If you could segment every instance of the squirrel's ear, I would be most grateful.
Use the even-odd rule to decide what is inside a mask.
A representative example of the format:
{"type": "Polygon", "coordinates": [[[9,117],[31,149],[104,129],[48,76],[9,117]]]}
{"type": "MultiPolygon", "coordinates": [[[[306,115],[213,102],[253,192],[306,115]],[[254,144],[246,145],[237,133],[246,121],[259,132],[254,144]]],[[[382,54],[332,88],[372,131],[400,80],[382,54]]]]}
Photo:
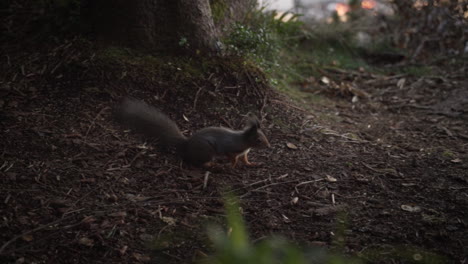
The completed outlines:
{"type": "Polygon", "coordinates": [[[247,129],[245,131],[246,134],[249,135],[255,135],[259,132],[257,132],[259,128],[256,122],[251,123],[249,122],[247,129]]]}
{"type": "Polygon", "coordinates": [[[248,126],[251,127],[255,126],[257,128],[255,129],[261,128],[259,118],[258,120],[257,116],[249,112],[247,115],[248,118],[247,123],[248,126]]]}

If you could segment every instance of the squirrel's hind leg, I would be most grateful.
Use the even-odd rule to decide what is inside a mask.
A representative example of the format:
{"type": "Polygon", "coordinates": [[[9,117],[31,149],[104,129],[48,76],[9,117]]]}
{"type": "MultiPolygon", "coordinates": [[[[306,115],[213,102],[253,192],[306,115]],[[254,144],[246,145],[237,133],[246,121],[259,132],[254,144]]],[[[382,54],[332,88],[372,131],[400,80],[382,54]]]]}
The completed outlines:
{"type": "Polygon", "coordinates": [[[201,167],[208,169],[208,168],[212,168],[215,164],[215,162],[213,161],[209,161],[204,163],[203,163],[201,167]]]}
{"type": "Polygon", "coordinates": [[[240,155],[237,157],[241,156],[242,157],[242,161],[246,164],[246,166],[252,167],[262,165],[262,163],[252,162],[251,163],[248,159],[248,154],[250,151],[250,149],[248,149],[248,150],[244,152],[240,155]]]}
{"type": "Polygon", "coordinates": [[[242,161],[242,162],[246,164],[246,166],[251,167],[262,165],[262,163],[260,163],[250,162],[248,159],[248,154],[250,151],[250,149],[248,149],[243,152],[239,154],[235,155],[235,154],[228,155],[229,160],[230,159],[232,166],[232,168],[235,168],[239,160],[240,157],[242,161]]]}
{"type": "Polygon", "coordinates": [[[228,155],[229,160],[230,158],[231,163],[231,167],[234,168],[235,168],[238,162],[239,156],[240,155],[228,155]]]}
{"type": "Polygon", "coordinates": [[[249,162],[248,159],[248,152],[245,152],[242,156],[242,161],[248,166],[250,166],[254,163],[249,162]]]}

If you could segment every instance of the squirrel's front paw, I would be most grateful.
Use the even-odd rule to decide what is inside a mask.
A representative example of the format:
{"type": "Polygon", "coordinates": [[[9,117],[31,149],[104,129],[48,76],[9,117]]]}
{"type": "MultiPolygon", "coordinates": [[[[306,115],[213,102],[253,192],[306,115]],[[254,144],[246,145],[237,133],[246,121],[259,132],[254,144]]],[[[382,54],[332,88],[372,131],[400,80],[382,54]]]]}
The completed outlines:
{"type": "Polygon", "coordinates": [[[264,163],[260,162],[248,162],[250,163],[245,163],[247,167],[259,167],[264,165],[264,163]]]}

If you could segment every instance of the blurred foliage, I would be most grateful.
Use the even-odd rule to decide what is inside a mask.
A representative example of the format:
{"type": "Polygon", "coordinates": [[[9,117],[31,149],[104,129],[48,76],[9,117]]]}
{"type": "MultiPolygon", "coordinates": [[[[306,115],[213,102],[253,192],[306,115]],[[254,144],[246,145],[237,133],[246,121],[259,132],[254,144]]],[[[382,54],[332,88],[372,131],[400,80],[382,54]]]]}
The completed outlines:
{"type": "MultiPolygon", "coordinates": [[[[321,67],[332,67],[356,70],[363,69],[370,71],[382,71],[371,65],[375,63],[386,63],[386,60],[379,60],[377,55],[384,53],[385,57],[405,57],[406,53],[394,45],[393,39],[387,26],[380,18],[367,13],[359,8],[361,1],[351,1],[352,11],[355,15],[346,22],[340,22],[338,18],[334,23],[324,23],[306,24],[298,19],[300,15],[287,12],[280,14],[275,11],[265,11],[265,7],[251,11],[243,22],[235,24],[230,32],[223,41],[226,46],[227,53],[237,55],[260,66],[267,74],[271,83],[281,90],[289,91],[291,84],[306,80],[312,76],[317,78],[321,76],[321,67]],[[367,60],[370,58],[378,58],[373,60],[367,60]],[[364,41],[360,36],[364,36],[364,41]]],[[[406,69],[399,67],[398,71],[406,69]]]]}
{"type": "Polygon", "coordinates": [[[297,19],[299,15],[286,12],[280,15],[275,11],[266,12],[264,8],[261,8],[248,13],[245,20],[241,23],[234,24],[229,33],[223,40],[226,47],[226,52],[231,55],[242,56],[248,60],[253,60],[266,70],[269,70],[273,65],[277,64],[280,51],[290,46],[297,46],[299,39],[305,37],[303,29],[303,23],[297,19]]]}
{"type": "Polygon", "coordinates": [[[396,22],[392,26],[392,32],[395,44],[404,49],[408,50],[411,60],[428,61],[434,60],[438,57],[453,56],[466,56],[464,50],[467,44],[468,26],[468,6],[466,1],[426,0],[415,1],[411,0],[391,0],[396,16],[396,22]]]}
{"type": "Polygon", "coordinates": [[[325,248],[302,248],[284,239],[278,237],[268,238],[256,243],[252,243],[248,237],[248,233],[241,215],[238,200],[234,197],[230,196],[225,199],[225,204],[227,219],[228,230],[226,231],[219,226],[210,226],[208,229],[208,235],[215,251],[214,254],[199,261],[204,264],[284,264],[329,263],[337,264],[348,263],[363,263],[356,258],[346,257],[339,254],[327,252],[325,248]]]}
{"type": "Polygon", "coordinates": [[[229,8],[225,0],[210,0],[210,7],[212,12],[212,16],[215,23],[217,23],[225,16],[228,9],[229,8]]]}
{"type": "Polygon", "coordinates": [[[335,12],[332,16],[335,25],[340,24],[344,27],[350,28],[349,32],[355,35],[359,32],[367,33],[371,38],[372,42],[366,47],[367,51],[378,52],[404,53],[407,62],[413,63],[418,62],[431,63],[447,57],[462,57],[468,54],[463,50],[467,47],[468,21],[468,6],[465,1],[427,0],[414,1],[410,0],[393,0],[378,2],[386,11],[368,10],[361,8],[362,0],[348,0],[349,11],[344,19],[335,12]]]}
{"type": "Polygon", "coordinates": [[[203,264],[320,264],[349,264],[371,262],[379,262],[387,260],[399,260],[405,263],[446,263],[446,259],[434,254],[420,249],[409,247],[398,247],[384,248],[377,246],[372,246],[360,252],[354,256],[347,256],[342,253],[345,249],[346,245],[346,225],[348,222],[344,214],[339,214],[337,218],[337,225],[335,238],[330,249],[325,247],[311,247],[309,246],[301,247],[282,238],[278,237],[265,238],[258,242],[252,242],[249,238],[247,229],[241,215],[241,209],[239,201],[234,196],[227,196],[225,199],[225,204],[227,223],[227,228],[223,229],[218,225],[213,225],[208,228],[208,235],[214,249],[214,253],[198,261],[203,264]]]}

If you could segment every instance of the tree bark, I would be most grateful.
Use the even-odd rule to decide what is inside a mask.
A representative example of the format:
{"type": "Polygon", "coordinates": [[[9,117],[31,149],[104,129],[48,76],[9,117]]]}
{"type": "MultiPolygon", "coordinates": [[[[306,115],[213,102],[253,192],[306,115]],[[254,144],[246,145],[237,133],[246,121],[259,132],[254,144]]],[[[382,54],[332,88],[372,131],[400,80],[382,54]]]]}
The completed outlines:
{"type": "Polygon", "coordinates": [[[91,15],[98,39],[107,44],[113,45],[126,46],[133,48],[149,50],[179,51],[181,50],[199,53],[219,53],[219,32],[214,25],[209,0],[140,0],[136,1],[120,0],[97,0],[90,3],[91,15]],[[185,37],[186,43],[180,41],[185,37]]]}
{"type": "Polygon", "coordinates": [[[182,38],[186,38],[189,45],[188,48],[193,51],[198,52],[214,54],[220,52],[219,33],[214,24],[211,10],[209,0],[178,0],[179,26],[179,36],[182,38]]]}

